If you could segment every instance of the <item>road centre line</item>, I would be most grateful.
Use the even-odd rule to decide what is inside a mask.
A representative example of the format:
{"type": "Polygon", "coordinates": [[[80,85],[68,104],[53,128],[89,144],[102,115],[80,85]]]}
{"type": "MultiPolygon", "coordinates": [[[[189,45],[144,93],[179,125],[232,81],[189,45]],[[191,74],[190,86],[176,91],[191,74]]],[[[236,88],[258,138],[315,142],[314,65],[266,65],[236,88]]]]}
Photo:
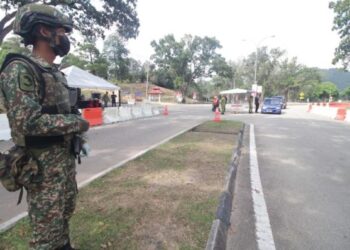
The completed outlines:
{"type": "Polygon", "coordinates": [[[267,209],[260,177],[255,140],[254,125],[250,123],[250,168],[251,186],[253,203],[255,219],[255,223],[256,237],[257,245],[259,250],[276,250],[271,227],[268,212],[267,214],[267,209]]]}

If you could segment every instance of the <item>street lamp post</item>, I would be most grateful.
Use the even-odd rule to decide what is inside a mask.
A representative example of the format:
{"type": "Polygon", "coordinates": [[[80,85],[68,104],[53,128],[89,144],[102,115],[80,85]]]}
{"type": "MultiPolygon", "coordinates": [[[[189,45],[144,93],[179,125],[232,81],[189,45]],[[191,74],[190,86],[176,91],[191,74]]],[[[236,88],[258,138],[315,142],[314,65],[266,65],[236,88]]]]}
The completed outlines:
{"type": "Polygon", "coordinates": [[[149,63],[147,60],[145,64],[146,74],[146,100],[148,100],[148,94],[149,78],[149,63]]]}
{"type": "MultiPolygon", "coordinates": [[[[258,49],[261,43],[265,40],[269,38],[273,38],[276,36],[274,35],[270,36],[265,37],[262,39],[257,43],[255,44],[254,42],[255,48],[255,55],[254,72],[254,84],[257,84],[257,69],[258,53],[258,49]]],[[[246,41],[248,40],[244,40],[242,41],[246,41]]]]}

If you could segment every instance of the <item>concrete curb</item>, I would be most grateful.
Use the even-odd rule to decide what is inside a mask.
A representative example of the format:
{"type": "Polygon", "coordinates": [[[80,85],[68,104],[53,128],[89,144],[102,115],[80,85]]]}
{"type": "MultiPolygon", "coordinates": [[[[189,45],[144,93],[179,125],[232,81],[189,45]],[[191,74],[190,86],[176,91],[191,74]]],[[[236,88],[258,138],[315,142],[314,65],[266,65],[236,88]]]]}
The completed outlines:
{"type": "MultiPolygon", "coordinates": [[[[93,176],[88,179],[78,183],[78,187],[79,189],[85,186],[86,186],[93,181],[107,174],[113,170],[122,166],[128,162],[137,158],[141,156],[151,150],[163,144],[180,135],[192,130],[196,127],[203,123],[203,121],[198,122],[189,128],[183,130],[151,146],[144,150],[143,150],[136,154],[122,161],[117,164],[110,167],[93,176]]],[[[20,220],[26,217],[29,214],[26,212],[24,212],[20,214],[3,223],[0,224],[0,233],[2,233],[8,230],[14,226],[20,220]]]]}
{"type": "Polygon", "coordinates": [[[227,233],[228,229],[230,225],[230,219],[232,207],[235,184],[236,175],[241,153],[241,149],[243,142],[243,138],[244,134],[245,124],[243,124],[239,134],[239,138],[237,148],[234,150],[225,184],[225,188],[220,197],[219,205],[216,212],[216,216],[213,222],[207,243],[206,250],[222,250],[226,249],[227,233]]]}

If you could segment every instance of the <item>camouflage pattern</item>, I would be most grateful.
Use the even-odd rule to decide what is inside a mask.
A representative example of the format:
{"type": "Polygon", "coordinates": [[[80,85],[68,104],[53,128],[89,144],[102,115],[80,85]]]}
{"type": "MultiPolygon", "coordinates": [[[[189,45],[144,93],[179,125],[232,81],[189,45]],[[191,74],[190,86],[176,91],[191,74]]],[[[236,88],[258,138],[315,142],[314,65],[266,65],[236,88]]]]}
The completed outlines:
{"type": "Polygon", "coordinates": [[[253,96],[251,95],[250,94],[248,99],[249,105],[249,113],[252,113],[253,103],[253,96]]]}
{"type": "Polygon", "coordinates": [[[39,168],[37,163],[28,153],[23,147],[14,146],[10,149],[8,153],[1,154],[0,159],[0,180],[3,186],[9,191],[15,191],[19,190],[23,186],[27,187],[31,186],[36,187],[41,183],[42,177],[39,173],[39,168]]]}
{"type": "Polygon", "coordinates": [[[221,114],[224,114],[226,110],[226,99],[223,95],[220,100],[221,112],[221,114]]]}
{"type": "Polygon", "coordinates": [[[22,37],[30,33],[32,29],[35,24],[40,23],[55,27],[64,27],[67,32],[71,32],[73,24],[69,18],[64,15],[54,7],[49,5],[32,3],[33,4],[27,4],[23,6],[17,11],[13,27],[14,33],[22,36],[22,37]]]}
{"type": "Polygon", "coordinates": [[[0,76],[0,88],[5,100],[4,104],[7,111],[13,142],[18,146],[24,147],[37,163],[39,174],[42,178],[39,185],[25,185],[27,192],[27,197],[29,217],[33,232],[30,249],[55,249],[61,247],[69,241],[69,232],[68,221],[74,211],[77,191],[75,160],[71,150],[71,139],[75,133],[81,133],[87,130],[87,122],[78,115],[70,114],[70,107],[68,91],[65,85],[67,84],[63,74],[54,65],[50,65],[40,58],[32,56],[33,60],[51,72],[42,74],[46,82],[45,93],[45,98],[41,107],[39,103],[39,84],[26,63],[19,61],[14,61],[7,66],[0,76]],[[55,144],[42,148],[30,148],[25,145],[25,136],[56,136],[59,135],[64,136],[64,142],[55,144]],[[59,114],[44,114],[40,113],[43,106],[56,106],[59,114]]]}

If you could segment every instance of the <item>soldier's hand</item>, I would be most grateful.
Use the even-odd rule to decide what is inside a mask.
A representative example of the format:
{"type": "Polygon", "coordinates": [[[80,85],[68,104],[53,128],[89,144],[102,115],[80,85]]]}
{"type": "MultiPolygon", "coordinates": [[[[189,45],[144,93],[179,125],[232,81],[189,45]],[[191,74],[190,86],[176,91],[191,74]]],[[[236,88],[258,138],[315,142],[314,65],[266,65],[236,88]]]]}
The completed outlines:
{"type": "Polygon", "coordinates": [[[80,119],[79,122],[79,132],[86,132],[89,128],[89,122],[84,119],[80,119]]]}
{"type": "Polygon", "coordinates": [[[84,156],[89,156],[90,151],[91,151],[90,147],[88,143],[84,143],[82,146],[81,155],[84,156]]]}

